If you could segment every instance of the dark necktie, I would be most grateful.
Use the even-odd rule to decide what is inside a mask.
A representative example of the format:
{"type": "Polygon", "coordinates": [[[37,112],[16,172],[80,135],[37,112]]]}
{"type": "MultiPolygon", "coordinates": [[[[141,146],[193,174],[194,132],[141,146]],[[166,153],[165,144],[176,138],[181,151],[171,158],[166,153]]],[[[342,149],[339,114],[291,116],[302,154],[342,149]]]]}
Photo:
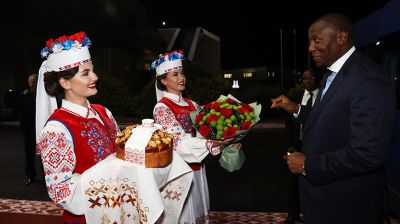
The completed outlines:
{"type": "Polygon", "coordinates": [[[307,108],[311,108],[312,107],[312,103],[313,93],[311,92],[309,92],[309,96],[310,96],[308,100],[307,101],[306,106],[307,108]]]}

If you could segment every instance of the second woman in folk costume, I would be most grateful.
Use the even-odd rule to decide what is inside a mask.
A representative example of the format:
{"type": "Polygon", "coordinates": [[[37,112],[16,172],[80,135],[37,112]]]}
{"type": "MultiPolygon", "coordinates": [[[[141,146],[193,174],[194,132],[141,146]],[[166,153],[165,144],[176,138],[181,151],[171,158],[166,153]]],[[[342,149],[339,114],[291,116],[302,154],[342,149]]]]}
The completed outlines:
{"type": "Polygon", "coordinates": [[[183,158],[194,171],[193,181],[188,195],[183,208],[179,223],[198,223],[199,219],[203,223],[209,223],[209,197],[205,166],[202,162],[205,157],[210,153],[215,155],[219,153],[221,148],[226,142],[202,139],[194,137],[195,130],[192,127],[192,123],[190,117],[190,112],[199,109],[198,105],[192,101],[182,97],[182,93],[185,89],[186,79],[182,65],[182,60],[184,60],[184,56],[182,51],[176,51],[162,55],[152,63],[152,67],[156,72],[156,85],[157,101],[153,113],[155,121],[163,126],[164,130],[174,135],[174,148],[179,155],[183,158]]]}
{"type": "Polygon", "coordinates": [[[88,47],[92,44],[83,31],[70,36],[64,36],[47,41],[46,46],[41,53],[46,59],[40,68],[37,89],[36,123],[37,149],[41,156],[44,168],[46,185],[50,198],[65,209],[62,218],[65,223],[85,223],[83,193],[80,187],[81,174],[109,155],[115,152],[114,144],[115,136],[118,131],[118,127],[110,111],[100,105],[90,104],[87,98],[97,93],[96,84],[98,78],[94,70],[88,47]],[[55,96],[59,94],[64,94],[65,98],[60,109],[57,109],[55,96]]]}

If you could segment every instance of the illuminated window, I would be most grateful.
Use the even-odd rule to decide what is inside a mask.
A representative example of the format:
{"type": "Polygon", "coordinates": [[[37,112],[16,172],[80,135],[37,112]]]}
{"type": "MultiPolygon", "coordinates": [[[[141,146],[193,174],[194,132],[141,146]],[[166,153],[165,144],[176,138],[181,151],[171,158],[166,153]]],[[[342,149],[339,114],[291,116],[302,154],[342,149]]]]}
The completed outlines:
{"type": "Polygon", "coordinates": [[[252,77],[252,73],[250,72],[246,72],[248,73],[243,73],[243,77],[246,78],[251,78],[252,77]]]}
{"type": "Polygon", "coordinates": [[[224,74],[224,78],[228,78],[226,79],[232,78],[232,74],[228,73],[226,74],[224,74]]]}

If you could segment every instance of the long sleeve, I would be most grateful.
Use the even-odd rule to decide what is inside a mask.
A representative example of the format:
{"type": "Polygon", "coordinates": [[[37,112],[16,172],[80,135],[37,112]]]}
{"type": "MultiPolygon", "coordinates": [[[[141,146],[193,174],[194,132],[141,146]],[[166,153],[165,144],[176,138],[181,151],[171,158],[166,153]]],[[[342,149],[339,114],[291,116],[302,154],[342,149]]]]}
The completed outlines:
{"type": "Polygon", "coordinates": [[[176,119],[171,109],[162,103],[157,103],[155,107],[153,112],[154,118],[156,123],[162,125],[163,129],[168,132],[174,135],[174,148],[176,151],[186,162],[191,163],[201,162],[209,153],[206,144],[207,140],[197,138],[185,133],[183,129],[176,119]]]}
{"type": "Polygon", "coordinates": [[[106,112],[112,123],[114,123],[115,131],[115,133],[119,133],[120,131],[119,127],[115,119],[110,111],[106,108],[105,107],[106,112]]]}
{"type": "Polygon", "coordinates": [[[82,215],[84,210],[83,207],[83,196],[80,187],[80,174],[72,174],[76,166],[76,159],[72,137],[67,128],[61,123],[57,121],[49,121],[44,128],[39,138],[38,149],[40,152],[43,164],[45,176],[45,180],[49,196],[54,202],[61,205],[65,209],[76,215],[82,215]]]}

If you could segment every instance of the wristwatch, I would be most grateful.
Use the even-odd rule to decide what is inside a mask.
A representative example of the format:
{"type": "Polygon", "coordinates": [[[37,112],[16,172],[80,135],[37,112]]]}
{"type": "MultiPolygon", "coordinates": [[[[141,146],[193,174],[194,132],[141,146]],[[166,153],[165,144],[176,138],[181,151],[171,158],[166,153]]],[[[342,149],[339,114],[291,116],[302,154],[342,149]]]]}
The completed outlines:
{"type": "Polygon", "coordinates": [[[301,168],[301,174],[305,176],[306,176],[306,174],[304,164],[303,164],[301,168]]]}

